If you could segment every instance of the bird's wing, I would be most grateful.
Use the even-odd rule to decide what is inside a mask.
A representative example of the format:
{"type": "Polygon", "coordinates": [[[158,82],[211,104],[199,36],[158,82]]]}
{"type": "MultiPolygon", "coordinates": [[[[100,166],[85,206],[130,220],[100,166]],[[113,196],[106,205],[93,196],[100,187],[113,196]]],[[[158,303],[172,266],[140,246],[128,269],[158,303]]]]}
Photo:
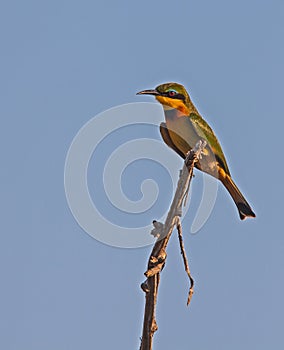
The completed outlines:
{"type": "Polygon", "coordinates": [[[230,172],[223,152],[220,144],[212,129],[211,128],[207,123],[201,116],[194,113],[191,113],[189,117],[192,123],[194,128],[198,135],[207,141],[211,148],[217,160],[221,167],[225,170],[226,174],[230,175],[230,172]]]}
{"type": "Polygon", "coordinates": [[[160,132],[163,139],[166,144],[176,152],[184,159],[185,159],[185,155],[175,146],[170,137],[168,129],[166,125],[166,123],[162,122],[160,125],[160,132]]]}

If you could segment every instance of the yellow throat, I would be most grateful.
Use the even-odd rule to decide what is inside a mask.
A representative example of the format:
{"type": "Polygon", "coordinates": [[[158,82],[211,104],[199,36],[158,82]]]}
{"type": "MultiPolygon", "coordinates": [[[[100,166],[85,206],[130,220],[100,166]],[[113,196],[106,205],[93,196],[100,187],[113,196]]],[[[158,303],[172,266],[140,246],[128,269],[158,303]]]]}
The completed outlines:
{"type": "Polygon", "coordinates": [[[169,98],[164,96],[155,96],[155,97],[163,106],[164,110],[168,110],[173,109],[180,110],[178,111],[182,112],[182,115],[189,115],[191,111],[189,109],[181,100],[169,98]]]}

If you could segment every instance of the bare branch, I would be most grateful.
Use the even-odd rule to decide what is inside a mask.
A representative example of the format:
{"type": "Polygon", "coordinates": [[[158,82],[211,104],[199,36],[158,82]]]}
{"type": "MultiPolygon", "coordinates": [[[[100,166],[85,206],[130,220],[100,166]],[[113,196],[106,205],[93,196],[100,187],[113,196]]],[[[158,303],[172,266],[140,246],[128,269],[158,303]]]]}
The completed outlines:
{"type": "MultiPolygon", "coordinates": [[[[147,271],[145,273],[147,279],[141,286],[146,295],[143,329],[140,350],[152,350],[153,336],[155,332],[158,328],[155,317],[155,313],[160,275],[160,273],[165,264],[166,256],[166,249],[175,225],[179,227],[179,232],[181,232],[180,216],[182,215],[182,206],[187,195],[190,183],[193,173],[194,164],[198,161],[201,156],[202,152],[206,145],[206,141],[199,141],[194,148],[188,153],[178,182],[177,187],[171,206],[164,224],[153,221],[154,228],[151,233],[158,238],[152,250],[148,263],[147,271]]],[[[191,282],[191,288],[192,292],[189,296],[188,305],[193,291],[193,281],[189,272],[188,274],[191,282]]],[[[184,252],[184,263],[187,263],[186,256],[184,252]]],[[[187,273],[189,270],[188,264],[185,266],[187,273]]],[[[182,246],[183,253],[184,251],[183,244],[182,246]]]]}

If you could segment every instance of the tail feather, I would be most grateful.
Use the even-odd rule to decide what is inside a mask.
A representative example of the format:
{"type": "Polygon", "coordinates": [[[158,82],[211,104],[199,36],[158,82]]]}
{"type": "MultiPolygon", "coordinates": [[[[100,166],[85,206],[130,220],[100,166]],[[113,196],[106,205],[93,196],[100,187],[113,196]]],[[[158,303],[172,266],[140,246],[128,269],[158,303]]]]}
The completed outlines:
{"type": "Polygon", "coordinates": [[[220,176],[220,179],[230,194],[236,205],[238,209],[240,218],[242,220],[246,219],[248,217],[256,217],[255,213],[253,211],[248,203],[236,185],[230,176],[226,174],[223,175],[225,176],[220,176]]]}

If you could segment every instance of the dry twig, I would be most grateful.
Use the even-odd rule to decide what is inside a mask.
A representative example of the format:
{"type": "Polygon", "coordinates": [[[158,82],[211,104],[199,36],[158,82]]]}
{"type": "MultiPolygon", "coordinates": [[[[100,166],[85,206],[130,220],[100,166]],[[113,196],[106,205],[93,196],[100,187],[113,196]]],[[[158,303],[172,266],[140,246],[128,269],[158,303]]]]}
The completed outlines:
{"type": "Polygon", "coordinates": [[[187,305],[189,305],[194,291],[194,281],[191,275],[187,258],[186,253],[184,247],[182,235],[182,228],[181,223],[179,217],[178,219],[177,228],[179,241],[181,252],[183,259],[185,270],[188,276],[190,283],[190,287],[188,295],[187,305]]]}
{"type": "Polygon", "coordinates": [[[165,264],[166,256],[166,248],[174,228],[176,225],[178,229],[181,249],[183,256],[186,271],[190,279],[191,285],[187,303],[189,304],[193,291],[193,280],[190,273],[181,237],[181,224],[179,219],[182,214],[182,206],[188,191],[191,179],[193,175],[193,170],[194,164],[198,161],[201,156],[202,151],[206,145],[206,141],[199,141],[193,149],[188,154],[185,160],[185,163],[181,172],[176,191],[172,204],[164,224],[155,221],[153,222],[154,228],[151,233],[158,238],[152,250],[148,263],[148,267],[145,273],[147,280],[142,283],[141,287],[145,293],[146,300],[145,305],[143,329],[140,350],[152,350],[153,336],[158,328],[155,317],[155,312],[159,282],[160,278],[160,273],[165,264]]]}

